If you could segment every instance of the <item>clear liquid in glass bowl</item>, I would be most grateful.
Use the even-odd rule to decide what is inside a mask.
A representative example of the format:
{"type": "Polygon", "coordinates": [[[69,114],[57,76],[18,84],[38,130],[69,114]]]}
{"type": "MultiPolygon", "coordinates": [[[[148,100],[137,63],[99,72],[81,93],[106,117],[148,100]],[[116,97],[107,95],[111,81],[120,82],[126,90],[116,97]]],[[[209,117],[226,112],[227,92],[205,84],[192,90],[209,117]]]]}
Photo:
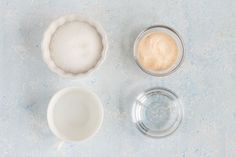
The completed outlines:
{"type": "Polygon", "coordinates": [[[138,129],[144,134],[149,136],[158,138],[163,137],[169,135],[175,131],[181,123],[183,115],[183,111],[182,106],[176,94],[169,90],[164,88],[162,88],[156,87],[158,88],[153,88],[146,91],[138,95],[134,102],[132,110],[132,115],[133,121],[138,129]]]}

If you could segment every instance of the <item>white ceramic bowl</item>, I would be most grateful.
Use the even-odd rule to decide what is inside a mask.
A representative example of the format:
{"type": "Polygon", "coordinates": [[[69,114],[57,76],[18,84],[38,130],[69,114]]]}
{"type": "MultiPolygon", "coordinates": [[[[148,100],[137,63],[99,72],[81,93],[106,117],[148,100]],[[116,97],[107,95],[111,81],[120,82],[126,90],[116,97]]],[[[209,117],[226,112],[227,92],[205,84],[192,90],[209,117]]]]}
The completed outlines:
{"type": "Polygon", "coordinates": [[[96,94],[88,90],[83,88],[70,87],[61,90],[54,95],[51,100],[48,106],[47,115],[48,124],[50,129],[56,137],[63,141],[82,141],[90,138],[94,136],[98,131],[102,124],[103,118],[103,106],[100,100],[96,94]]]}
{"type": "Polygon", "coordinates": [[[104,61],[108,47],[108,43],[106,34],[103,28],[100,24],[89,18],[82,17],[78,15],[74,14],[70,14],[70,15],[63,16],[57,19],[51,23],[46,31],[45,31],[41,45],[41,47],[43,54],[43,58],[45,62],[48,66],[51,71],[56,73],[61,76],[66,77],[76,77],[85,76],[97,69],[100,64],[104,61]],[[101,38],[102,48],[101,54],[99,60],[95,63],[93,67],[84,72],[73,73],[69,71],[67,71],[57,66],[51,56],[50,48],[50,44],[53,36],[59,27],[60,27],[68,23],[74,22],[72,21],[77,21],[85,23],[91,25],[97,32],[101,38]]]}

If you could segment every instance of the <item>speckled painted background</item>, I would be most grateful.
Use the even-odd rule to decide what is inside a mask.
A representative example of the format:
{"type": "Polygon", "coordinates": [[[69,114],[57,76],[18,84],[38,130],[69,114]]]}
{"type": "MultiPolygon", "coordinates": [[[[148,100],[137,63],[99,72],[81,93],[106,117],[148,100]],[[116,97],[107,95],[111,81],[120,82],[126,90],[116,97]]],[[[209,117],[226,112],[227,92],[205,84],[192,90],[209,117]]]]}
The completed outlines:
{"type": "Polygon", "coordinates": [[[94,0],[72,0],[68,1],[64,0],[0,0],[0,7],[0,134],[0,157],[7,157],[106,157],[110,156],[117,157],[236,157],[236,152],[236,43],[236,0],[230,0],[130,0],[126,1],[94,0]],[[107,32],[109,40],[109,49],[107,59],[97,72],[83,79],[67,79],[61,78],[49,71],[41,56],[40,44],[43,32],[52,20],[67,13],[79,13],[96,19],[102,24],[107,32]],[[100,131],[93,139],[82,143],[65,143],[58,152],[54,147],[58,141],[52,134],[47,126],[46,115],[47,104],[51,96],[61,88],[79,85],[93,89],[101,98],[105,109],[104,122],[100,131]],[[164,86],[178,94],[184,105],[185,115],[182,125],[173,135],[162,139],[150,139],[140,134],[132,124],[130,120],[130,97],[126,97],[141,84],[144,88],[150,86],[164,86]],[[137,34],[144,28],[154,24],[163,24],[168,25],[176,29],[184,39],[186,54],[184,63],[180,69],[172,75],[162,78],[158,78],[146,75],[136,66],[132,56],[132,45],[137,34]]]}

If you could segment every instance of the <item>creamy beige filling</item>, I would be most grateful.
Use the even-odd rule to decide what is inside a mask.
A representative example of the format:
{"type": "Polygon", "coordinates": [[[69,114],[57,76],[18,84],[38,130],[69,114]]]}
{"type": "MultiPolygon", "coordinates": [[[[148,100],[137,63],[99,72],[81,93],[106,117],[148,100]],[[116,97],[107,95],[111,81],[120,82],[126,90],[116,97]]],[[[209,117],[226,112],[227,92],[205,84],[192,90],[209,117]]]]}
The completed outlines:
{"type": "Polygon", "coordinates": [[[176,62],[179,54],[178,47],[175,40],[169,35],[163,32],[152,32],[141,39],[138,45],[138,61],[141,65],[144,68],[149,71],[157,72],[164,71],[165,71],[172,67],[176,62]]]}

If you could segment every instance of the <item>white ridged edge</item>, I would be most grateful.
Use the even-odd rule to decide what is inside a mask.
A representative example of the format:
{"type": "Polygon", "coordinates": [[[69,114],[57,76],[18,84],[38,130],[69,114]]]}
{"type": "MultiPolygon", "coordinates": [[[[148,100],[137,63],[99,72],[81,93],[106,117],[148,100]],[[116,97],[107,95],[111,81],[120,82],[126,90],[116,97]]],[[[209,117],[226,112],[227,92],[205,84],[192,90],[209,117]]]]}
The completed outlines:
{"type": "Polygon", "coordinates": [[[48,66],[51,71],[54,72],[63,77],[81,77],[86,76],[98,68],[98,67],[105,59],[108,47],[107,35],[106,34],[102,26],[98,23],[91,19],[87,17],[86,18],[76,14],[69,14],[71,15],[67,15],[60,17],[51,23],[45,32],[43,38],[41,45],[41,47],[43,54],[43,59],[44,61],[48,66]],[[80,21],[85,22],[89,24],[95,28],[101,37],[102,41],[103,49],[101,53],[101,57],[100,58],[94,67],[90,68],[88,71],[81,73],[73,73],[65,71],[62,69],[56,66],[50,55],[50,50],[49,48],[52,36],[60,26],[61,26],[68,22],[72,22],[73,21],[80,21]]]}

